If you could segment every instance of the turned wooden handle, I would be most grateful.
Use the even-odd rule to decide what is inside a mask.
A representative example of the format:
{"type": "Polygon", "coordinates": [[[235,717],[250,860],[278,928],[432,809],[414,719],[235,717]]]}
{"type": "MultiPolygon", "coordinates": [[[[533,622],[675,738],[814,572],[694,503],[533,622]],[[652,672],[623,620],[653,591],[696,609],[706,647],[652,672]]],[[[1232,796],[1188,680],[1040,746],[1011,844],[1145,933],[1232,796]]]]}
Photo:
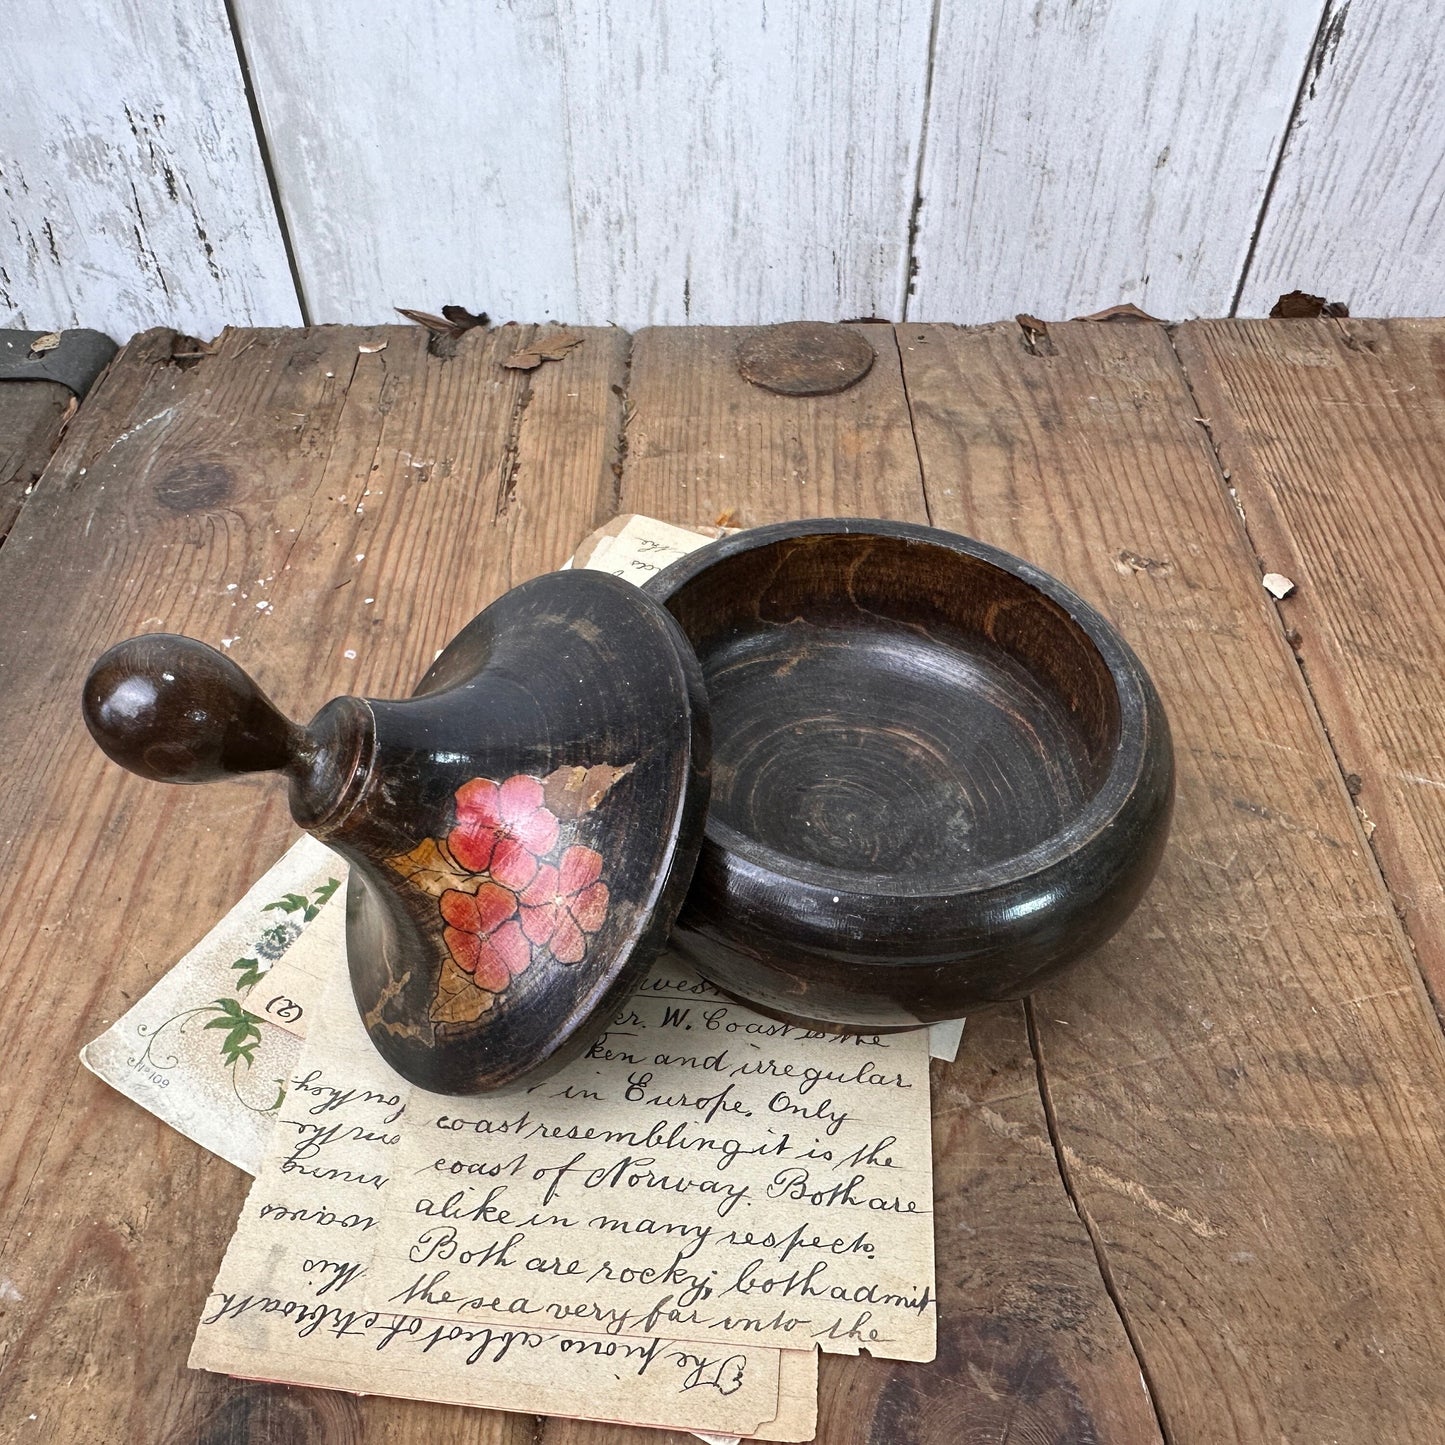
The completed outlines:
{"type": "Polygon", "coordinates": [[[223,654],[199,641],[171,634],[154,634],[130,639],[109,649],[94,665],[83,688],[83,714],[92,736],[109,758],[146,779],[176,783],[198,783],[256,771],[297,769],[310,757],[309,734],[286,718],[243,670],[223,654]]]}

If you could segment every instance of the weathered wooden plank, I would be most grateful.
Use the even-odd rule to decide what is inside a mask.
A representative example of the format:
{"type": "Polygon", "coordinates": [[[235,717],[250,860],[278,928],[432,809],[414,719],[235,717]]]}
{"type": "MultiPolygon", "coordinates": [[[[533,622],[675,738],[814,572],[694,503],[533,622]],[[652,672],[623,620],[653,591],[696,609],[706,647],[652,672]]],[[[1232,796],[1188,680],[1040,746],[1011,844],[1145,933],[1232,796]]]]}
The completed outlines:
{"type": "Polygon", "coordinates": [[[8,980],[0,1006],[9,1080],[0,1129],[0,1273],[9,1286],[0,1323],[0,1438],[253,1442],[286,1437],[320,1442],[457,1440],[476,1445],[523,1445],[535,1437],[533,1419],[228,1381],[184,1367],[190,1338],[239,1208],[247,1180],[82,1072],[76,1053],[209,926],[294,835],[276,779],[241,780],[227,792],[150,786],[108,765],[85,734],[76,703],[87,663],[106,643],[140,630],[176,629],[229,648],[280,703],[302,718],[336,691],[404,692],[458,627],[527,567],[558,562],[612,506],[611,450],[628,338],[603,330],[534,378],[499,366],[526,332],[469,332],[450,361],[430,356],[420,328],[228,333],[218,354],[183,368],[169,361],[171,336],[140,337],[86,404],[0,555],[0,736],[8,783],[0,798],[0,943],[8,980]],[[568,485],[555,485],[540,461],[550,458],[568,485]],[[563,431],[548,435],[554,406],[563,431]]]}
{"type": "Polygon", "coordinates": [[[909,318],[983,323],[1024,310],[1048,318],[1079,315],[1122,301],[1164,317],[1228,312],[1319,17],[1319,5],[1286,0],[1182,0],[1150,5],[1131,0],[1048,0],[1029,6],[994,0],[986,4],[944,4],[939,18],[916,244],[917,278],[909,318]]]}
{"type": "Polygon", "coordinates": [[[1203,322],[1181,329],[1176,341],[1265,565],[1294,579],[1299,589],[1280,605],[1343,770],[1357,778],[1358,802],[1373,826],[1372,839],[1438,1008],[1445,1005],[1445,701],[1440,695],[1438,659],[1445,651],[1445,511],[1439,480],[1439,458],[1445,443],[1445,323],[1439,322],[1203,322]]]}
{"type": "Polygon", "coordinates": [[[907,0],[860,6],[836,0],[809,0],[781,6],[750,0],[723,6],[678,6],[659,0],[625,6],[587,0],[559,10],[567,90],[570,179],[582,318],[628,325],[727,323],[901,315],[928,61],[930,7],[907,0]]]}
{"type": "Polygon", "coordinates": [[[1437,1441],[1445,1430],[1445,1343],[1434,1324],[1445,1232],[1445,1053],[1434,1017],[1278,622],[1163,328],[1075,325],[1050,328],[1055,355],[1030,354],[1016,329],[898,328],[933,517],[1026,555],[1064,578],[1115,618],[1148,665],[1172,714],[1180,769],[1175,834],[1156,884],[1124,931],[1089,963],[1035,1000],[1035,1018],[1066,1170],[1109,1266],[1171,1441],[1437,1441]]]}
{"type": "Polygon", "coordinates": [[[87,0],[57,8],[43,0],[17,0],[5,10],[6,103],[0,125],[0,314],[8,325],[43,329],[82,325],[125,339],[138,329],[163,323],[209,337],[227,324],[294,325],[300,314],[222,0],[117,5],[87,0]]]}
{"type": "Polygon", "coordinates": [[[51,381],[13,381],[0,385],[0,542],[6,537],[20,509],[44,469],[58,441],[64,422],[71,413],[74,397],[67,387],[51,381]]]}
{"type": "Polygon", "coordinates": [[[506,321],[584,320],[596,313],[581,304],[576,282],[567,171],[565,78],[552,1],[451,0],[408,8],[368,0],[345,7],[295,6],[280,0],[238,0],[236,8],[309,308],[319,320],[357,322],[393,321],[395,306],[437,310],[456,302],[506,321]]]}
{"type": "Polygon", "coordinates": [[[529,321],[552,317],[598,324],[899,314],[927,63],[928,8],[900,0],[866,8],[825,0],[769,10],[764,0],[728,7],[642,6],[444,3],[415,10],[370,3],[338,11],[259,0],[239,0],[237,9],[310,307],[326,320],[383,321],[397,304],[436,309],[450,301],[529,321]]]}
{"type": "Polygon", "coordinates": [[[1439,137],[1442,120],[1438,58],[1445,46],[1445,10],[1428,0],[1409,0],[1389,5],[1351,5],[1348,0],[1329,0],[1319,38],[1243,290],[1239,311],[1264,317],[1280,294],[1298,289],[1347,302],[1357,316],[1434,315],[1441,310],[1445,279],[1439,234],[1445,195],[1439,137]]]}
{"type": "MultiPolygon", "coordinates": [[[[826,1356],[822,1363],[818,1439],[832,1445],[1023,1439],[1159,1445],[1160,1435],[1134,1357],[1100,1277],[1089,1241],[1060,1180],[1020,1009],[969,1022],[959,1063],[934,1073],[935,1221],[938,1254],[939,1354],[929,1366],[826,1356]]],[[[804,515],[852,514],[923,520],[927,514],[891,328],[862,328],[880,354],[870,374],[839,396],[805,399],[776,396],[743,382],[733,364],[739,333],[713,330],[647,330],[634,341],[621,505],[685,524],[709,524],[729,511],[745,526],[804,515]]],[[[644,1445],[649,1436],[549,1420],[544,1445],[644,1445]]]]}

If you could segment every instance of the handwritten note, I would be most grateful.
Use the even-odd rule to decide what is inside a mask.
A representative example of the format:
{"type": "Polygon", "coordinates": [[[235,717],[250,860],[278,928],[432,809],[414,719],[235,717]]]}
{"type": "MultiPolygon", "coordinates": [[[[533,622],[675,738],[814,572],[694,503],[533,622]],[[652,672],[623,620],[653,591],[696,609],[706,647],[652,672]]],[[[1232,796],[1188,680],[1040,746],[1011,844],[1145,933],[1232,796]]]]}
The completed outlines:
{"type": "Polygon", "coordinates": [[[372,1308],[407,1308],[456,1320],[561,1325],[618,1337],[659,1331],[716,1344],[746,1342],[921,1360],[934,1358],[935,1332],[928,1059],[924,1034],[831,1036],[775,1022],[730,1002],[674,958],[664,958],[613,1025],[582,1060],[530,1090],[460,1100],[415,1090],[365,1295],[372,1308]]]}
{"type": "Polygon", "coordinates": [[[622,514],[588,538],[572,559],[571,565],[609,572],[640,587],[658,571],[724,533],[722,529],[714,528],[707,534],[677,527],[657,519],[636,514],[622,514]]]}
{"type": "Polygon", "coordinates": [[[408,1309],[374,1309],[360,1296],[384,1246],[382,1221],[390,1180],[410,1128],[407,1116],[414,1091],[382,1062],[360,1025],[342,966],[331,968],[333,983],[312,1010],[311,1030],[273,1137],[197,1330],[191,1365],[272,1380],[493,1407],[787,1440],[812,1438],[816,1400],[816,1356],[741,1345],[710,1346],[654,1334],[612,1337],[532,1320],[456,1322],[408,1309]]]}

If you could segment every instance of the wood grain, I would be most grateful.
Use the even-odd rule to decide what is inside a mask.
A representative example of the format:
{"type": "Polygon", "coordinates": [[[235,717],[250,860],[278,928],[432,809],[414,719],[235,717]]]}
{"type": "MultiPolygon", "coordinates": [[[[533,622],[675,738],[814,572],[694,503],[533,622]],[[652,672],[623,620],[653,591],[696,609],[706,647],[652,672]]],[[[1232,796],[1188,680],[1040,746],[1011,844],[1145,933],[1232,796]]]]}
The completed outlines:
{"type": "Polygon", "coordinates": [[[1133,921],[1090,962],[1032,1004],[1064,1171],[1110,1271],[1170,1441],[1437,1441],[1445,1429],[1445,1345],[1435,1327],[1437,1262],[1445,1245],[1445,1200],[1439,1187],[1445,1124],[1445,1054],[1436,1022],[1273,610],[1163,327],[1051,327],[1054,356],[1032,355],[1015,327],[898,329],[934,520],[1021,552],[1059,575],[1112,616],[1143,657],[1170,709],[1180,767],[1175,833],[1156,882],[1133,921]]]}
{"type": "Polygon", "coordinates": [[[342,9],[290,5],[281,0],[236,0],[235,16],[255,78],[258,101],[311,315],[327,321],[392,322],[396,306],[436,311],[453,302],[506,320],[587,319],[575,276],[565,128],[565,98],[554,7],[549,0],[478,4],[455,0],[403,8],[371,0],[342,9]]]}
{"type": "Polygon", "coordinates": [[[33,327],[84,323],[119,335],[162,321],[208,336],[224,324],[282,324],[301,318],[281,231],[285,220],[309,314],[318,321],[384,323],[397,305],[434,310],[451,301],[507,318],[629,325],[879,317],[981,322],[1022,311],[1063,318],[1126,300],[1170,318],[1267,309],[1295,286],[1349,300],[1358,314],[1438,310],[1440,174],[1434,68],[1445,20],[1430,0],[1351,8],[1349,0],[1169,0],[1120,0],[854,5],[835,0],[700,6],[446,0],[415,8],[363,0],[342,9],[253,0],[113,5],[83,0],[58,19],[43,0],[22,0],[7,10],[12,104],[3,124],[0,213],[9,249],[0,263],[0,312],[33,327]],[[253,125],[236,50],[245,51],[262,128],[253,125]],[[261,156],[271,155],[283,217],[278,219],[261,156]]]}
{"type": "Polygon", "coordinates": [[[1445,194],[1445,167],[1438,138],[1441,97],[1438,58],[1445,43],[1445,12],[1428,0],[1408,0],[1385,7],[1329,0],[1316,49],[1311,56],[1300,100],[1243,289],[1240,312],[1264,317],[1280,294],[1299,289],[1347,302],[1355,315],[1433,315],[1442,309],[1442,280],[1438,236],[1445,194]]]}
{"type": "Polygon", "coordinates": [[[530,332],[469,332],[451,361],[430,356],[420,327],[228,333],[218,354],[185,367],[170,362],[170,333],[138,337],[90,397],[0,555],[0,727],[10,783],[0,800],[0,942],[8,967],[3,1007],[9,1081],[0,1126],[0,1274],[9,1284],[0,1319],[0,1439],[337,1442],[453,1439],[477,1445],[530,1445],[532,1419],[248,1384],[185,1370],[188,1343],[244,1194],[246,1180],[83,1072],[76,1053],[195,941],[293,837],[282,791],[259,779],[206,790],[149,785],[109,765],[83,732],[77,699],[86,665],[110,640],[168,627],[229,648],[280,704],[301,715],[338,691],[406,692],[450,635],[536,555],[559,561],[611,507],[614,392],[625,369],[626,337],[601,331],[532,379],[499,364],[530,332]],[[544,398],[563,393],[575,448],[565,487],[543,483],[544,398]],[[526,544],[515,540],[501,498],[530,498],[526,544]]]}
{"type": "Polygon", "coordinates": [[[1082,5],[1056,0],[1030,6],[997,1],[941,6],[918,223],[916,288],[906,314],[911,319],[983,323],[1021,311],[1059,319],[1127,301],[1163,317],[1224,313],[1229,307],[1318,20],[1319,6],[1282,0],[1179,0],[1159,6],[1116,0],[1082,5]]]}
{"type": "Polygon", "coordinates": [[[570,183],[581,319],[626,325],[749,322],[901,315],[928,64],[930,9],[916,0],[891,0],[860,6],[833,0],[678,7],[663,0],[625,6],[588,0],[559,8],[561,58],[565,73],[570,183]]]}
{"type": "Polygon", "coordinates": [[[163,323],[209,337],[234,320],[256,325],[295,324],[301,317],[222,0],[113,4],[92,0],[58,9],[42,0],[18,0],[5,13],[7,106],[0,127],[0,221],[6,237],[0,265],[0,315],[8,325],[41,329],[86,325],[123,340],[139,329],[163,323]]]}
{"type": "Polygon", "coordinates": [[[1438,1008],[1445,1006],[1445,736],[1437,678],[1445,627],[1435,599],[1445,593],[1445,508],[1440,493],[1438,460],[1445,443],[1445,325],[1440,322],[1205,322],[1182,329],[1177,344],[1239,496],[1264,567],[1290,576],[1298,590],[1278,606],[1282,620],[1298,634],[1296,648],[1343,770],[1351,776],[1377,852],[1438,1008]]]}
{"type": "Polygon", "coordinates": [[[73,396],[67,387],[51,381],[11,381],[0,385],[0,542],[7,536],[25,500],[45,468],[59,440],[61,430],[72,409],[73,396]]]}
{"type": "MultiPolygon", "coordinates": [[[[1021,1012],[1016,1008],[969,1025],[958,1065],[934,1065],[935,1194],[940,1336],[938,1360],[923,1366],[825,1356],[821,1361],[819,1441],[840,1445],[874,1442],[986,1442],[1007,1438],[1159,1445],[1160,1435],[1131,1349],[1098,1272],[1089,1239],[1059,1178],[1021,1012]]],[[[926,510],[892,329],[867,327],[879,358],[865,380],[839,397],[781,397],[743,382],[733,363],[742,332],[668,329],[641,332],[634,342],[621,506],[686,525],[710,524],[730,510],[747,526],[802,515],[848,514],[924,521],[926,510]]],[[[543,1434],[544,1445],[647,1445],[645,1435],[550,1419],[543,1434]]]]}
{"type": "Polygon", "coordinates": [[[771,9],[761,0],[730,7],[641,6],[443,3],[419,11],[369,2],[343,11],[239,0],[237,12],[310,307],[327,320],[382,321],[399,305],[431,308],[457,301],[503,318],[624,324],[900,314],[927,61],[929,10],[908,0],[861,8],[829,0],[771,9]]]}
{"type": "Polygon", "coordinates": [[[1445,1048],[1205,431],[1207,416],[1264,558],[1301,584],[1284,610],[1345,769],[1353,769],[1427,971],[1440,937],[1437,791],[1387,770],[1445,779],[1428,693],[1439,579],[1436,490],[1445,337],[1439,324],[1273,323],[1183,328],[1192,394],[1162,329],[1053,326],[1054,356],[1025,351],[1019,329],[897,328],[868,327],[879,360],[860,386],[838,397],[786,399],[750,387],[734,371],[737,331],[593,332],[564,360],[521,375],[498,364],[534,336],[527,327],[465,336],[451,361],[429,355],[420,328],[229,333],[216,356],[176,365],[168,332],[136,338],[81,408],[0,554],[0,730],[10,783],[0,797],[0,926],[9,1081],[0,1126],[0,1438],[242,1442],[454,1439],[484,1445],[644,1445],[653,1434],[234,1382],[183,1370],[186,1345],[239,1206],[244,1180],[84,1074],[74,1054],[231,904],[290,836],[282,797],[259,781],[206,792],[149,785],[109,767],[83,734],[76,699],[86,664],[115,637],[169,626],[223,645],[294,715],[343,690],[404,692],[455,628],[501,588],[559,560],[619,504],[688,524],[839,513],[933,520],[1016,550],[1053,571],[1110,614],[1144,657],[1171,710],[1182,775],[1175,838],[1156,886],[1118,940],[1031,1005],[1036,1052],[1019,1009],[971,1019],[958,1065],[934,1067],[941,1349],[933,1366],[823,1360],[821,1441],[1021,1440],[1437,1442],[1445,1430],[1436,1261],[1445,1249],[1445,1048]]]}

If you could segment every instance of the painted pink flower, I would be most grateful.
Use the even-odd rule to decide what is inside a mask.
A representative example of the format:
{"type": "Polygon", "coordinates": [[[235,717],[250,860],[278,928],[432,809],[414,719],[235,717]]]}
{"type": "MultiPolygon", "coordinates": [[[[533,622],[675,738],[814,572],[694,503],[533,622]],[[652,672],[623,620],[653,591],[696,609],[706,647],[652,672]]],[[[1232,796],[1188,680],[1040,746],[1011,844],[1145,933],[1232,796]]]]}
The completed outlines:
{"type": "Polygon", "coordinates": [[[584,957],[589,937],[601,927],[608,911],[609,893],[606,884],[599,881],[603,859],[597,851],[583,845],[573,845],[565,850],[558,866],[543,865],[527,888],[520,895],[520,928],[535,945],[549,947],[554,957],[562,963],[577,963],[584,957]]]}
{"type": "Polygon", "coordinates": [[[440,894],[440,910],[447,925],[443,933],[452,958],[461,969],[472,975],[479,986],[495,992],[500,991],[531,962],[531,948],[516,918],[518,900],[514,892],[487,881],[474,894],[449,889],[440,894]]]}
{"type": "Polygon", "coordinates": [[[458,863],[471,872],[488,872],[495,881],[517,891],[527,886],[537,874],[540,860],[557,843],[558,819],[544,804],[543,786],[538,779],[518,774],[499,785],[490,779],[473,779],[456,791],[457,822],[447,837],[447,848],[458,863]]]}

